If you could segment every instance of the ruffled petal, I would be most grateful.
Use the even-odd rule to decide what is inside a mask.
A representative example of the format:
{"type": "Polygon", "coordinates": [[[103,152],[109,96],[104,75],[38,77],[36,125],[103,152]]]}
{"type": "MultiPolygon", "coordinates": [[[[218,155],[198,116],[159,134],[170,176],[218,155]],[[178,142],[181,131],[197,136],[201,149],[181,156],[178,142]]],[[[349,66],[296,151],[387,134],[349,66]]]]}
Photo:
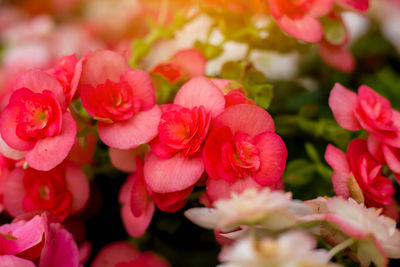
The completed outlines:
{"type": "Polygon", "coordinates": [[[152,109],[135,114],[132,118],[128,120],[109,124],[109,123],[98,122],[98,131],[100,139],[108,146],[120,149],[131,149],[143,144],[147,143],[158,134],[158,126],[161,115],[161,111],[159,107],[155,105],[152,109]]]}
{"type": "Polygon", "coordinates": [[[32,150],[26,152],[25,156],[29,166],[35,169],[43,171],[47,171],[53,168],[62,162],[66,158],[70,151],[75,140],[77,128],[76,127],[76,123],[72,116],[69,112],[63,113],[62,129],[61,134],[53,137],[47,137],[43,139],[38,140],[35,146],[32,150]]]}

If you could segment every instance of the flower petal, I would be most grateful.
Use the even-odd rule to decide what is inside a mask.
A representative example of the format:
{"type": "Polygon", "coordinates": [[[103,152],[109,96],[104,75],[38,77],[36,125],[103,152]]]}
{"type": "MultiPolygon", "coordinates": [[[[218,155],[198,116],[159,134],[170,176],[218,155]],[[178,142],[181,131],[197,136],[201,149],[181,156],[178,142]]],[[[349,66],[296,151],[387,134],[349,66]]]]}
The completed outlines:
{"type": "Polygon", "coordinates": [[[184,190],[185,189],[195,184],[200,178],[204,170],[204,165],[201,156],[190,158],[183,157],[178,153],[170,159],[160,159],[151,152],[147,154],[144,165],[144,175],[145,181],[150,190],[159,193],[166,193],[184,190]]]}
{"type": "Polygon", "coordinates": [[[120,149],[131,149],[148,142],[158,134],[158,125],[161,115],[161,110],[156,104],[152,109],[135,114],[131,119],[125,121],[117,122],[110,124],[108,123],[98,122],[98,131],[100,139],[108,146],[120,149]]]}
{"type": "Polygon", "coordinates": [[[322,39],[323,35],[323,29],[321,24],[319,20],[307,14],[306,14],[301,18],[297,19],[293,19],[286,15],[279,18],[275,18],[276,23],[278,24],[281,29],[290,35],[300,40],[307,42],[318,42],[322,39]]]}
{"type": "Polygon", "coordinates": [[[0,226],[0,254],[14,255],[28,250],[32,248],[41,243],[44,237],[45,227],[45,223],[42,216],[39,215],[28,221],[23,220],[9,224],[4,224],[0,226]],[[6,237],[8,233],[10,237],[6,237]]]}
{"type": "Polygon", "coordinates": [[[13,85],[14,90],[22,88],[27,88],[36,93],[41,93],[45,90],[49,90],[52,91],[63,109],[64,111],[66,108],[66,104],[62,86],[57,80],[57,79],[43,71],[39,70],[32,70],[25,72],[19,76],[16,80],[13,85]]]}
{"type": "Polygon", "coordinates": [[[1,255],[0,257],[0,261],[2,264],[2,266],[11,267],[35,267],[35,264],[31,261],[16,257],[17,256],[9,255],[1,255]]]}
{"type": "Polygon", "coordinates": [[[139,237],[143,235],[147,229],[152,219],[155,208],[154,202],[151,202],[147,207],[147,208],[139,217],[135,217],[132,212],[129,203],[125,203],[122,208],[121,213],[122,222],[123,222],[125,228],[129,235],[130,235],[134,237],[139,237]]]}
{"type": "Polygon", "coordinates": [[[21,169],[16,168],[10,172],[3,184],[3,203],[6,210],[11,216],[15,217],[25,212],[22,205],[26,192],[23,181],[25,175],[25,171],[21,169]]]}
{"type": "Polygon", "coordinates": [[[238,179],[232,183],[226,181],[222,179],[217,180],[211,179],[207,179],[207,187],[206,191],[210,201],[212,203],[219,199],[225,199],[230,198],[233,192],[238,193],[242,192],[248,188],[253,188],[260,189],[263,187],[256,182],[250,177],[246,177],[242,179],[238,179]]]}
{"type": "Polygon", "coordinates": [[[82,72],[80,82],[81,85],[90,85],[95,87],[99,84],[103,84],[107,80],[115,82],[119,81],[121,76],[130,68],[125,58],[121,55],[117,53],[110,50],[97,50],[96,52],[90,53],[84,61],[82,67],[82,72]]]}
{"type": "Polygon", "coordinates": [[[137,151],[134,149],[127,150],[123,150],[115,148],[109,148],[109,154],[111,162],[113,166],[120,170],[128,173],[133,172],[136,170],[136,163],[137,151]]]}
{"type": "Polygon", "coordinates": [[[120,241],[118,242],[114,242],[109,244],[101,249],[94,260],[91,266],[94,267],[113,267],[120,262],[128,262],[133,260],[138,257],[140,253],[137,248],[127,242],[120,241]]]}
{"type": "Polygon", "coordinates": [[[76,123],[70,112],[63,113],[62,129],[61,134],[53,137],[49,137],[42,139],[38,140],[35,146],[32,150],[26,152],[25,156],[29,166],[35,169],[43,171],[47,171],[53,168],[62,162],[67,156],[70,151],[75,140],[77,128],[76,127],[76,123]]]}
{"type": "Polygon", "coordinates": [[[0,121],[0,129],[1,137],[8,147],[18,151],[24,151],[32,149],[35,145],[35,141],[27,141],[20,138],[18,136],[16,133],[18,112],[17,109],[18,107],[14,106],[12,107],[8,106],[1,112],[0,121]]]}
{"type": "Polygon", "coordinates": [[[222,112],[225,106],[225,99],[221,91],[216,87],[214,83],[208,79],[204,77],[199,76],[191,79],[181,87],[176,96],[173,104],[177,104],[187,108],[191,108],[195,107],[202,106],[209,112],[213,118],[222,112]]]}
{"type": "Polygon", "coordinates": [[[90,188],[89,184],[88,179],[82,169],[75,165],[69,162],[67,163],[66,172],[65,176],[68,190],[72,193],[72,200],[71,213],[76,213],[82,210],[88,202],[90,193],[90,188]]]}
{"type": "Polygon", "coordinates": [[[237,132],[244,132],[248,134],[252,138],[261,133],[266,131],[273,132],[275,131],[274,123],[269,113],[260,107],[255,105],[247,104],[240,104],[229,107],[215,119],[214,127],[218,127],[223,126],[227,126],[231,129],[233,137],[237,132]]]}
{"type": "Polygon", "coordinates": [[[340,171],[344,173],[350,173],[350,167],[347,161],[346,154],[341,150],[337,148],[330,144],[327,147],[325,154],[325,159],[330,166],[336,171],[340,171]]]}
{"type": "Polygon", "coordinates": [[[256,173],[252,173],[251,175],[255,181],[264,186],[273,184],[277,182],[281,177],[285,168],[287,153],[286,147],[280,136],[272,132],[266,132],[258,135],[254,138],[254,142],[260,152],[259,157],[261,162],[260,168],[256,173]]]}
{"type": "Polygon", "coordinates": [[[356,131],[361,129],[361,126],[354,115],[353,112],[357,106],[357,96],[354,92],[347,89],[338,83],[337,82],[332,90],[331,89],[329,100],[329,105],[331,109],[336,120],[341,127],[351,131],[356,131]]]}
{"type": "Polygon", "coordinates": [[[128,70],[121,78],[127,81],[131,88],[133,92],[133,96],[138,98],[141,102],[141,109],[147,110],[153,107],[156,103],[156,99],[155,92],[151,78],[146,72],[139,70],[128,70]]]}
{"type": "Polygon", "coordinates": [[[77,246],[74,240],[72,235],[66,230],[62,228],[61,224],[57,223],[51,223],[48,231],[46,234],[46,239],[44,247],[41,254],[40,260],[39,267],[47,267],[51,266],[64,267],[80,267],[79,258],[79,251],[77,246]]]}

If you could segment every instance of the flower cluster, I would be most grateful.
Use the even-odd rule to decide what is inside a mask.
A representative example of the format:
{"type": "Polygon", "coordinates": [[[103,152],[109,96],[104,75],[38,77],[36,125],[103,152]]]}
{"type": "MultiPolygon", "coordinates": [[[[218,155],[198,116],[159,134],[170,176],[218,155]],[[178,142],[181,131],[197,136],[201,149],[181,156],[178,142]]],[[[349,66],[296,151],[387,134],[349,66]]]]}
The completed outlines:
{"type": "Polygon", "coordinates": [[[400,181],[400,100],[397,91],[399,82],[398,57],[393,57],[393,47],[383,41],[373,22],[369,33],[357,42],[357,33],[369,31],[349,22],[349,15],[365,21],[371,15],[365,12],[371,6],[374,17],[374,0],[120,0],[42,0],[38,1],[20,0],[0,4],[0,267],[71,267],[186,266],[195,261],[198,266],[217,265],[217,253],[221,267],[275,266],[299,266],[332,267],[346,265],[351,260],[363,266],[387,267],[390,259],[400,259],[399,213],[397,188],[400,181]],[[377,92],[364,84],[355,92],[337,83],[330,92],[335,81],[372,84],[377,92]],[[366,66],[350,78],[349,73],[355,68],[356,61],[366,66]],[[319,64],[320,58],[329,65],[319,64]]]}
{"type": "Polygon", "coordinates": [[[345,88],[337,83],[330,93],[329,103],[335,118],[340,126],[350,131],[367,130],[367,140],[358,138],[351,141],[347,149],[347,155],[332,145],[328,146],[324,157],[333,169],[332,182],[336,193],[346,198],[350,197],[370,207],[384,208],[384,212],[394,218],[398,218],[398,213],[389,207],[396,205],[393,199],[395,190],[390,177],[398,178],[398,138],[400,137],[399,112],[391,108],[390,103],[387,99],[379,95],[367,86],[361,86],[357,94],[345,88]],[[391,172],[383,172],[382,165],[387,165],[391,172]]]}

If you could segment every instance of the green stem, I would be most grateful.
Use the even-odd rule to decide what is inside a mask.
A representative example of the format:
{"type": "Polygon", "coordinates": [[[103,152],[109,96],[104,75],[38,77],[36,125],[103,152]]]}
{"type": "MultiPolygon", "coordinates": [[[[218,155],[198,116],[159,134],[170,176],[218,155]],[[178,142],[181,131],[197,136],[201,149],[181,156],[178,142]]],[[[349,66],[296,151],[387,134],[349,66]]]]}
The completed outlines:
{"type": "Polygon", "coordinates": [[[331,258],[337,254],[339,252],[345,249],[354,243],[355,240],[352,238],[350,238],[340,243],[331,249],[328,254],[329,256],[329,258],[331,258]]]}

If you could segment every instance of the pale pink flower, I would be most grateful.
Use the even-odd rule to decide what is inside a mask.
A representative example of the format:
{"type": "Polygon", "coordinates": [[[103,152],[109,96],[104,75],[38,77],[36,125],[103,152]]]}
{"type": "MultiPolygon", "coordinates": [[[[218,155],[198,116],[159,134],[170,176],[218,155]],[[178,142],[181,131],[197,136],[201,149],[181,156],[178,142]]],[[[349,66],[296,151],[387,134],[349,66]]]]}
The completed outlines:
{"type": "Polygon", "coordinates": [[[224,247],[220,255],[220,259],[224,262],[220,267],[246,267],[250,266],[255,267],[300,267],[304,266],[315,267],[328,267],[341,266],[330,262],[330,256],[327,250],[321,249],[316,249],[316,242],[311,236],[304,232],[298,231],[290,231],[281,235],[275,240],[268,238],[257,240],[246,238],[239,240],[230,247],[224,247]]]}
{"type": "Polygon", "coordinates": [[[292,200],[292,194],[279,191],[272,191],[268,188],[258,191],[253,188],[246,190],[240,194],[232,193],[230,199],[221,199],[214,202],[214,208],[193,208],[186,211],[185,216],[198,225],[210,229],[217,229],[225,232],[234,230],[246,225],[253,225],[257,227],[272,230],[279,230],[294,226],[297,222],[298,216],[307,214],[311,212],[307,206],[300,201],[292,200]]]}
{"type": "Polygon", "coordinates": [[[340,197],[325,198],[319,197],[319,198],[305,202],[314,209],[315,214],[310,216],[306,216],[302,219],[306,221],[317,223],[309,229],[310,231],[322,237],[329,243],[333,245],[337,245],[343,242],[349,242],[349,247],[350,251],[346,250],[350,257],[360,262],[361,266],[367,266],[372,262],[377,266],[386,266],[388,262],[388,258],[400,258],[400,232],[396,227],[396,223],[393,219],[380,215],[381,210],[373,208],[366,208],[363,204],[359,204],[351,198],[347,200],[340,197]]]}

